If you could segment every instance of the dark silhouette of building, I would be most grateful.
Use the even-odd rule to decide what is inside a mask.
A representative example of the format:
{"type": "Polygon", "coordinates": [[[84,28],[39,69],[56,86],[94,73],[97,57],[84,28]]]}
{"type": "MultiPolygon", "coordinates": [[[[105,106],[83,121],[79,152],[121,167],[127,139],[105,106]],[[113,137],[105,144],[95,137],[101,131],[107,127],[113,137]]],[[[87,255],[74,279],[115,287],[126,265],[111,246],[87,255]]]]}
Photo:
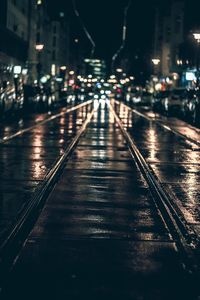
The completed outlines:
{"type": "Polygon", "coordinates": [[[160,59],[160,64],[159,68],[161,75],[165,76],[169,76],[171,73],[178,72],[179,68],[181,64],[180,55],[180,46],[184,40],[184,1],[172,1],[171,3],[169,2],[158,5],[156,9],[155,26],[154,50],[153,57],[160,59]]]}

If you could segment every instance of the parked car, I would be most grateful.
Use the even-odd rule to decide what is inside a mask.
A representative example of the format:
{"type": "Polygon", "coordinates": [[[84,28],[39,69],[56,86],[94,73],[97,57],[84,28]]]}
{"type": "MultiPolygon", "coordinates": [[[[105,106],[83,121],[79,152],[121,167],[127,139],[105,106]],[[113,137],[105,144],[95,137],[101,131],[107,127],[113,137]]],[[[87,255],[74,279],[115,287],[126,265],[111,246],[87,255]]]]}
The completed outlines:
{"type": "Polygon", "coordinates": [[[187,91],[187,95],[184,100],[183,103],[182,113],[184,118],[194,124],[198,124],[199,126],[200,120],[200,91],[196,89],[191,89],[187,91]]]}
{"type": "Polygon", "coordinates": [[[24,99],[24,95],[22,79],[19,77],[14,77],[12,73],[13,72],[2,71],[4,70],[0,69],[0,112],[1,114],[13,111],[17,111],[23,108],[24,99]]]}
{"type": "Polygon", "coordinates": [[[0,83],[0,111],[1,115],[4,113],[9,111],[13,109],[15,98],[15,89],[14,84],[11,84],[4,80],[1,80],[0,83]]]}
{"type": "Polygon", "coordinates": [[[196,95],[197,97],[195,89],[189,89],[191,90],[187,90],[186,96],[183,100],[182,103],[182,116],[186,119],[190,120],[191,118],[192,112],[194,111],[194,107],[196,100],[196,95]]]}
{"type": "Polygon", "coordinates": [[[142,96],[141,90],[134,87],[129,87],[127,90],[126,97],[126,101],[130,102],[131,104],[136,105],[141,104],[141,100],[142,100],[141,96],[142,96]]]}
{"type": "Polygon", "coordinates": [[[178,89],[173,89],[169,94],[162,102],[163,107],[166,114],[170,114],[181,115],[182,109],[183,101],[187,95],[187,90],[183,88],[176,88],[178,89]]]}

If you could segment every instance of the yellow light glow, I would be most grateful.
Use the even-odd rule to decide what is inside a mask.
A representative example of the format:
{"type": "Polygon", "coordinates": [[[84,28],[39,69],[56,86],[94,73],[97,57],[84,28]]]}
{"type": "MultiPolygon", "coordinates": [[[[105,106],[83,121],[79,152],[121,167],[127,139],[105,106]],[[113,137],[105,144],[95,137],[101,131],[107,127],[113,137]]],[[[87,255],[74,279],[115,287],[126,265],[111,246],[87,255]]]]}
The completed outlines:
{"type": "Polygon", "coordinates": [[[197,40],[198,43],[200,43],[200,33],[193,33],[194,39],[197,40]]]}
{"type": "Polygon", "coordinates": [[[153,58],[152,61],[154,65],[158,65],[160,63],[160,59],[156,58],[153,58]]]}
{"type": "Polygon", "coordinates": [[[37,51],[42,51],[44,48],[44,44],[37,44],[36,43],[35,48],[37,51]]]}
{"type": "Polygon", "coordinates": [[[66,71],[66,66],[61,66],[60,69],[64,71],[65,69],[66,71]]]}

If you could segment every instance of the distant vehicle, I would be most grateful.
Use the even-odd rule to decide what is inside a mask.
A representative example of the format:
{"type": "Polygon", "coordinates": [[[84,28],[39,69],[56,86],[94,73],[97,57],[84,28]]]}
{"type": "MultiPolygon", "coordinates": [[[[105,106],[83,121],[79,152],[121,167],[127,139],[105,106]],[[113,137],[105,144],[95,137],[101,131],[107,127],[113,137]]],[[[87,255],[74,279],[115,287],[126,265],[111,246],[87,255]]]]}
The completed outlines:
{"type": "Polygon", "coordinates": [[[141,104],[142,100],[142,94],[140,90],[141,89],[138,89],[134,87],[129,87],[127,90],[126,97],[126,101],[130,102],[132,104],[136,105],[141,104]]]}
{"type": "Polygon", "coordinates": [[[183,88],[178,88],[171,90],[161,91],[154,96],[153,102],[152,106],[154,111],[162,112],[168,115],[173,114],[178,116],[182,115],[184,102],[186,97],[187,97],[187,90],[183,88]]]}
{"type": "Polygon", "coordinates": [[[12,83],[9,81],[1,78],[0,83],[0,111],[1,115],[6,112],[12,110],[14,105],[16,95],[15,94],[15,90],[14,83],[12,83]]]}
{"type": "Polygon", "coordinates": [[[186,89],[182,88],[176,88],[178,89],[173,89],[169,94],[162,102],[163,107],[166,114],[173,114],[178,115],[180,116],[182,111],[183,101],[187,95],[187,93],[186,89]]]}
{"type": "Polygon", "coordinates": [[[113,91],[114,95],[115,98],[120,100],[124,99],[124,93],[123,86],[120,84],[116,84],[114,87],[112,93],[113,91]]]}
{"type": "Polygon", "coordinates": [[[198,90],[192,89],[187,91],[187,95],[183,101],[182,114],[185,119],[189,121],[193,124],[198,125],[200,124],[200,91],[198,90]]]}
{"type": "Polygon", "coordinates": [[[194,110],[195,110],[195,104],[197,95],[195,89],[190,89],[192,90],[187,90],[187,91],[186,95],[182,102],[182,116],[187,119],[189,120],[192,119],[192,115],[194,110]]]}

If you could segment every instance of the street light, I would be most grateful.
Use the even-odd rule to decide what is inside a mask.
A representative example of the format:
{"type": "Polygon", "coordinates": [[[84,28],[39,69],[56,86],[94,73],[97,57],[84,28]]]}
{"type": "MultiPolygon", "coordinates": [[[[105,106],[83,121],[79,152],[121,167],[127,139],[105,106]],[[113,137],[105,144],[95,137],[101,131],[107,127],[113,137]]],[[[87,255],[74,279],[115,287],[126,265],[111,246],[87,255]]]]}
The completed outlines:
{"type": "Polygon", "coordinates": [[[116,71],[118,73],[122,73],[123,71],[123,69],[119,68],[117,68],[116,71]]]}
{"type": "Polygon", "coordinates": [[[43,50],[44,48],[44,44],[36,44],[35,47],[35,49],[39,52],[43,50]]]}
{"type": "Polygon", "coordinates": [[[155,66],[159,65],[160,61],[161,60],[157,58],[153,58],[152,61],[155,66]]]}
{"type": "Polygon", "coordinates": [[[66,71],[67,67],[66,66],[62,66],[59,68],[63,71],[66,71]]]}
{"type": "Polygon", "coordinates": [[[152,60],[151,60],[154,66],[154,71],[153,69],[154,76],[152,76],[153,86],[154,91],[156,91],[156,85],[158,81],[158,72],[159,74],[158,70],[158,67],[160,63],[160,59],[158,58],[152,58],[152,60]]]}
{"type": "Polygon", "coordinates": [[[160,63],[160,59],[158,58],[154,58],[153,57],[152,62],[154,66],[154,75],[158,75],[158,66],[160,63]]]}
{"type": "Polygon", "coordinates": [[[196,62],[196,85],[198,88],[199,84],[199,53],[200,37],[200,33],[193,33],[193,36],[194,38],[197,42],[197,47],[196,62]]]}

